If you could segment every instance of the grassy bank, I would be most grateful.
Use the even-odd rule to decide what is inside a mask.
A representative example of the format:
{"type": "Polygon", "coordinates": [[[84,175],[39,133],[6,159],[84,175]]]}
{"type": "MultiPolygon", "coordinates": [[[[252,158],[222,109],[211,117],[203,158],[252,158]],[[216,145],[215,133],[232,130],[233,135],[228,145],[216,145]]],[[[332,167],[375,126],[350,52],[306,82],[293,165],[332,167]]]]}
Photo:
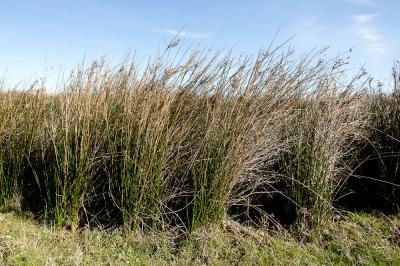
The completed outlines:
{"type": "Polygon", "coordinates": [[[398,217],[389,217],[353,214],[342,220],[327,222],[318,236],[312,231],[306,231],[294,238],[288,231],[269,231],[243,226],[231,220],[223,222],[223,227],[204,227],[183,237],[170,231],[154,233],[124,233],[116,231],[109,233],[102,231],[84,229],[79,232],[74,233],[69,230],[57,230],[51,227],[40,225],[26,217],[22,217],[10,212],[0,214],[0,263],[6,265],[149,265],[252,265],[372,265],[395,265],[400,261],[399,232],[400,221],[398,217]]]}

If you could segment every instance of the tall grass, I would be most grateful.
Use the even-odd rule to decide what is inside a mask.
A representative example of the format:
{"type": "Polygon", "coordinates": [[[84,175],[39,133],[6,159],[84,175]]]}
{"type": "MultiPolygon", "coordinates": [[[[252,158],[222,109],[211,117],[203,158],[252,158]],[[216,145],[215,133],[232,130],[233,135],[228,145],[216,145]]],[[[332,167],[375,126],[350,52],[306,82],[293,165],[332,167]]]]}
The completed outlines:
{"type": "Polygon", "coordinates": [[[319,226],[332,212],[337,193],[346,181],[350,164],[349,155],[355,149],[354,142],[360,137],[360,133],[365,116],[362,110],[363,96],[348,90],[339,92],[337,87],[330,88],[331,84],[319,83],[316,94],[310,100],[302,100],[296,113],[296,120],[288,126],[288,138],[291,144],[289,149],[282,159],[282,170],[289,177],[288,186],[289,194],[296,204],[296,219],[298,223],[306,222],[313,226],[319,226]]]}
{"type": "Polygon", "coordinates": [[[353,172],[353,176],[349,181],[348,188],[351,194],[345,201],[345,205],[350,205],[354,208],[372,210],[377,209],[387,212],[398,212],[400,204],[400,110],[399,75],[399,65],[397,64],[393,69],[394,90],[384,91],[380,87],[369,94],[366,108],[368,115],[368,122],[365,127],[366,135],[366,139],[362,142],[358,151],[359,155],[357,164],[353,172]],[[350,203],[354,200],[355,204],[350,203]]]}
{"type": "Polygon", "coordinates": [[[66,82],[62,90],[52,94],[39,86],[24,90],[4,90],[0,95],[0,204],[4,206],[15,193],[20,193],[27,208],[35,211],[58,226],[67,226],[75,230],[79,225],[96,223],[121,225],[127,229],[164,229],[169,226],[180,226],[186,229],[193,229],[210,223],[221,224],[227,214],[251,216],[249,209],[262,213],[269,212],[261,204],[274,193],[278,193],[297,206],[295,211],[298,222],[305,222],[305,213],[310,213],[313,225],[317,226],[332,213],[333,203],[346,178],[349,154],[357,146],[352,144],[361,134],[366,118],[365,105],[366,95],[360,92],[362,75],[349,82],[343,76],[343,61],[324,61],[318,52],[297,59],[291,50],[278,49],[261,52],[256,58],[246,57],[234,58],[209,51],[199,51],[174,57],[175,43],[157,55],[144,67],[128,60],[111,69],[104,61],[96,61],[86,69],[77,69],[66,82]]]}

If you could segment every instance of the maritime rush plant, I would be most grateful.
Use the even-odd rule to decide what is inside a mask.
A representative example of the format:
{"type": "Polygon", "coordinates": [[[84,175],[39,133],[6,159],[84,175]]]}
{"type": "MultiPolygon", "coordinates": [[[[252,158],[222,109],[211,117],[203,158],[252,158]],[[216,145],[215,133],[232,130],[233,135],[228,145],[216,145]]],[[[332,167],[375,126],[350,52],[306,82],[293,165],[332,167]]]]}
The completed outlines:
{"type": "MultiPolygon", "coordinates": [[[[322,52],[315,52],[298,58],[293,51],[282,48],[260,52],[256,57],[234,57],[209,50],[180,54],[179,44],[175,43],[157,53],[145,67],[129,59],[112,68],[103,60],[94,61],[88,68],[77,68],[57,91],[46,88],[45,83],[36,83],[26,88],[2,89],[0,97],[0,203],[3,207],[13,198],[19,198],[21,206],[59,227],[68,227],[74,230],[83,225],[120,226],[127,230],[147,229],[162,230],[173,227],[191,231],[209,224],[221,225],[227,215],[258,223],[264,218],[293,212],[298,225],[306,223],[316,228],[335,211],[335,203],[344,190],[355,160],[351,154],[358,154],[360,139],[373,138],[368,133],[376,120],[370,113],[381,114],[370,106],[376,94],[363,90],[367,78],[361,72],[352,81],[345,77],[342,58],[326,59],[322,52]],[[275,195],[279,195],[281,204],[273,204],[275,195]]],[[[385,121],[392,131],[399,131],[390,119],[385,121]]],[[[385,169],[398,169],[385,161],[385,169]]],[[[379,105],[389,106],[386,100],[379,105]]],[[[381,173],[387,175],[392,172],[386,170],[381,173]]]]}

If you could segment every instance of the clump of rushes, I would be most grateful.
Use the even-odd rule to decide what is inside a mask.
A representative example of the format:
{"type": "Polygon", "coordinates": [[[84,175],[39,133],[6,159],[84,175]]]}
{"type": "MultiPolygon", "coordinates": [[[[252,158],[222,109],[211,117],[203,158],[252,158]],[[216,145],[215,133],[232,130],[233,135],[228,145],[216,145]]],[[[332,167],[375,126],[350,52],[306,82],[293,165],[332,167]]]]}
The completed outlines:
{"type": "Polygon", "coordinates": [[[387,202],[385,207],[393,211],[398,211],[400,208],[400,128],[400,64],[398,60],[393,69],[393,74],[394,88],[392,92],[386,95],[380,94],[372,103],[371,107],[372,111],[372,122],[371,139],[375,144],[380,162],[381,175],[379,179],[383,180],[384,184],[380,185],[383,187],[382,193],[386,198],[387,202]]]}
{"type": "Polygon", "coordinates": [[[344,179],[345,158],[352,149],[352,141],[358,133],[364,117],[359,107],[365,98],[357,92],[355,83],[340,86],[341,68],[334,62],[325,63],[318,53],[295,59],[291,50],[278,49],[261,52],[256,58],[242,57],[237,59],[208,51],[195,51],[181,55],[175,41],[143,67],[127,60],[111,70],[104,61],[97,61],[85,70],[79,69],[73,73],[61,91],[51,94],[37,87],[24,91],[5,91],[0,96],[0,205],[15,192],[19,192],[30,207],[36,209],[58,226],[67,226],[75,230],[79,225],[109,222],[127,229],[163,229],[169,226],[182,226],[186,229],[194,229],[210,223],[221,224],[229,210],[239,205],[265,212],[262,205],[264,198],[277,190],[302,208],[297,209],[298,217],[302,217],[302,209],[310,210],[315,226],[330,212],[332,202],[344,179]],[[286,184],[285,190],[275,187],[275,183],[286,184]]]}
{"type": "Polygon", "coordinates": [[[368,122],[364,127],[364,132],[365,138],[360,141],[357,149],[355,166],[343,192],[344,195],[340,203],[348,208],[367,211],[379,210],[387,213],[398,212],[400,204],[400,111],[399,75],[400,71],[399,62],[393,69],[393,90],[382,90],[382,85],[378,83],[378,88],[371,88],[367,96],[367,100],[365,104],[365,110],[368,122]]]}
{"type": "MultiPolygon", "coordinates": [[[[96,161],[99,149],[99,144],[101,140],[102,128],[98,121],[100,117],[97,113],[102,111],[98,100],[99,96],[93,91],[96,86],[91,68],[85,75],[81,71],[72,79],[66,89],[55,96],[47,95],[41,95],[41,103],[37,116],[38,124],[34,125],[36,134],[32,149],[26,154],[31,178],[29,186],[36,185],[36,189],[41,195],[40,199],[45,216],[54,221],[57,226],[67,226],[75,230],[83,218],[85,202],[91,193],[92,179],[97,166],[96,161]]],[[[22,178],[27,180],[29,175],[22,178]]]]}
{"type": "Polygon", "coordinates": [[[284,155],[281,164],[283,173],[288,177],[288,192],[296,207],[296,223],[308,226],[319,227],[324,220],[332,214],[333,204],[338,193],[347,179],[351,164],[350,155],[356,147],[355,142],[361,135],[363,126],[366,120],[366,114],[364,110],[365,95],[353,88],[358,81],[365,82],[364,73],[360,72],[349,84],[341,84],[342,73],[341,68],[343,62],[339,60],[334,62],[331,66],[323,66],[324,70],[315,76],[315,83],[310,83],[311,87],[307,89],[308,93],[298,98],[295,120],[287,126],[286,133],[290,148],[284,155]]]}
{"type": "Polygon", "coordinates": [[[28,167],[28,158],[33,148],[35,135],[38,128],[38,117],[43,91],[40,90],[36,91],[30,89],[25,92],[21,92],[16,90],[0,92],[0,141],[1,145],[0,150],[0,203],[4,204],[11,199],[14,194],[18,193],[24,181],[23,178],[27,173],[28,167]]]}
{"type": "Polygon", "coordinates": [[[365,190],[357,191],[361,193],[370,192],[371,206],[390,212],[399,210],[400,202],[400,101],[400,94],[398,90],[387,93],[381,92],[375,92],[370,98],[369,105],[370,121],[368,133],[369,142],[364,150],[362,151],[363,161],[360,166],[361,171],[355,171],[363,181],[360,186],[365,190]]]}

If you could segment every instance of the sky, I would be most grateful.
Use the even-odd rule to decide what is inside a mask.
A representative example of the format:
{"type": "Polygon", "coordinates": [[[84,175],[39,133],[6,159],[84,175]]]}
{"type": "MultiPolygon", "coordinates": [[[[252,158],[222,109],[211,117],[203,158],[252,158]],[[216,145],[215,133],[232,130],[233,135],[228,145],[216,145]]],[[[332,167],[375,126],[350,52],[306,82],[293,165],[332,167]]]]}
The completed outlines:
{"type": "Polygon", "coordinates": [[[318,1],[314,0],[294,1],[275,0],[263,1],[250,0],[246,1],[224,0],[183,1],[71,0],[67,1],[47,0],[24,1],[20,0],[2,0],[0,8],[0,75],[8,86],[21,81],[31,81],[42,76],[47,76],[49,80],[53,80],[83,62],[87,62],[105,55],[108,61],[115,64],[121,60],[128,51],[134,50],[138,58],[144,60],[168,43],[173,38],[179,35],[184,43],[202,47],[226,50],[232,49],[234,54],[255,54],[263,47],[267,47],[278,32],[274,43],[278,44],[290,39],[290,45],[299,54],[308,52],[314,48],[320,49],[329,46],[328,56],[332,56],[352,50],[348,70],[355,72],[363,65],[371,75],[385,82],[390,79],[393,62],[396,58],[400,58],[400,0],[356,0],[318,1]]]}

